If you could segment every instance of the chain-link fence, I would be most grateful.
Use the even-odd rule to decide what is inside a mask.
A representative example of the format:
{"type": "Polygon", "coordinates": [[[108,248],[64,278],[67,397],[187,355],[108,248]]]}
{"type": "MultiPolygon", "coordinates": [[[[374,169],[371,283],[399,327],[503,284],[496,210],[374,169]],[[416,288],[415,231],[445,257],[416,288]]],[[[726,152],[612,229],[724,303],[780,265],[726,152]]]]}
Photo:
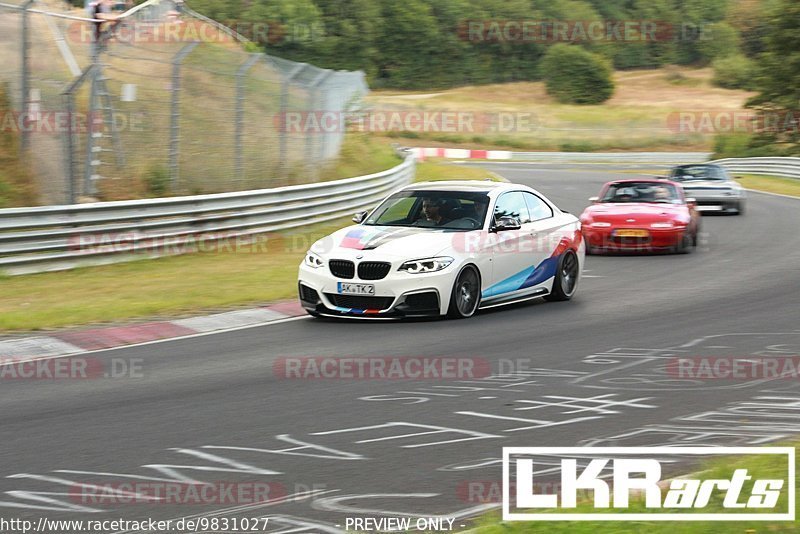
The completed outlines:
{"type": "Polygon", "coordinates": [[[355,109],[368,90],[363,72],[331,71],[258,53],[256,46],[228,28],[198,14],[178,0],[150,0],[131,9],[104,0],[110,12],[88,6],[84,11],[53,0],[3,0],[0,4],[0,81],[8,82],[16,114],[2,128],[17,128],[35,171],[44,203],[76,202],[86,198],[118,199],[144,196],[231,191],[316,181],[337,156],[345,135],[342,117],[355,109]],[[323,117],[333,118],[322,125],[323,117]]]}

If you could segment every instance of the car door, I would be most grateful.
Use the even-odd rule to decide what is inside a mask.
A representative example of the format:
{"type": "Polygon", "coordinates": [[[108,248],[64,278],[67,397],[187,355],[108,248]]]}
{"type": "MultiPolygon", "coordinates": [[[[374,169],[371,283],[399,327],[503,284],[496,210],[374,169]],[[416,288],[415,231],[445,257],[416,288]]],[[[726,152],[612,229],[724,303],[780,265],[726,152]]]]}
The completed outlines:
{"type": "Polygon", "coordinates": [[[500,195],[494,205],[493,216],[495,223],[502,217],[514,217],[521,223],[520,230],[505,230],[497,231],[492,234],[492,260],[493,264],[492,283],[483,293],[484,303],[508,300],[527,295],[531,290],[530,279],[539,264],[548,255],[536,245],[535,226],[532,222],[523,191],[510,191],[500,195]]]}

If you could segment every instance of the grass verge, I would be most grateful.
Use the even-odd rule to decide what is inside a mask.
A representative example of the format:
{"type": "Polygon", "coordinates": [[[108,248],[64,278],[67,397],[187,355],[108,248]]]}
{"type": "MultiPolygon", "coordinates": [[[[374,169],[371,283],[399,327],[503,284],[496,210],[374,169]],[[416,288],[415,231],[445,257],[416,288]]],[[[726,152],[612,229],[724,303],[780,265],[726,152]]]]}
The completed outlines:
{"type": "MultiPolygon", "coordinates": [[[[26,331],[105,322],[117,322],[162,316],[177,316],[294,298],[297,268],[305,252],[314,241],[350,223],[348,217],[332,222],[267,236],[254,245],[241,247],[236,251],[223,247],[219,250],[58,272],[0,278],[0,331],[26,331]]],[[[485,170],[426,161],[418,166],[417,180],[478,179],[491,178],[485,170]]]]}
{"type": "Polygon", "coordinates": [[[736,180],[746,188],[761,191],[780,194],[797,197],[800,197],[800,180],[796,179],[759,175],[737,175],[736,180]]]}
{"type": "MultiPolygon", "coordinates": [[[[734,533],[751,534],[761,532],[779,533],[800,531],[800,521],[595,521],[561,521],[503,522],[497,512],[481,518],[473,532],[477,534],[530,534],[535,533],[594,534],[598,532],[608,532],[618,534],[630,533],[665,534],[723,534],[734,533]]],[[[749,456],[746,464],[742,464],[741,457],[721,457],[707,461],[685,478],[718,479],[731,479],[734,470],[746,467],[752,479],[786,479],[786,457],[782,455],[749,456]],[[695,474],[702,471],[702,475],[695,474]]],[[[732,512],[723,508],[722,499],[724,492],[716,493],[710,500],[708,506],[697,512],[712,513],[732,512]]],[[[648,513],[641,497],[632,497],[627,512],[648,513]]],[[[590,501],[579,501],[574,511],[578,513],[597,513],[590,501]]],[[[762,510],[785,513],[787,508],[787,495],[784,489],[775,510],[762,510]]],[[[739,502],[745,502],[746,497],[752,493],[753,480],[744,483],[739,502]]],[[[798,442],[782,444],[796,448],[798,442]]],[[[800,480],[795,476],[796,486],[800,480]]],[[[690,509],[680,511],[691,513],[690,509]]]]}

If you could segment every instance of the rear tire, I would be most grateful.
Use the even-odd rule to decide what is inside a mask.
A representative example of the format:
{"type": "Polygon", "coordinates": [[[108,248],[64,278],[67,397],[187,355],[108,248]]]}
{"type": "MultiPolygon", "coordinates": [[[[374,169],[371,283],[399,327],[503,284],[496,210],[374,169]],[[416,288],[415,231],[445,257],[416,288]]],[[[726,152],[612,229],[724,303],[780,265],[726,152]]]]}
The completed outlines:
{"type": "Polygon", "coordinates": [[[481,298],[480,276],[476,268],[470,265],[466,265],[461,271],[456,278],[451,295],[447,316],[451,318],[467,318],[473,316],[479,305],[481,298]]]}
{"type": "Polygon", "coordinates": [[[556,273],[553,282],[553,288],[549,294],[543,297],[548,301],[569,301],[575,293],[577,288],[580,271],[580,263],[577,255],[571,249],[562,254],[559,260],[556,273]]]}

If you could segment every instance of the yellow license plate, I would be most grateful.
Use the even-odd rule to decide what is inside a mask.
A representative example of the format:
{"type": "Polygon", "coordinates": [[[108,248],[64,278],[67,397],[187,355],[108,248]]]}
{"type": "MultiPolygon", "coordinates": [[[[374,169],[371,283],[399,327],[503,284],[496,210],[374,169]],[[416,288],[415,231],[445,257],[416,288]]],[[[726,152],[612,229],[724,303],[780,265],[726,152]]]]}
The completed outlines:
{"type": "Polygon", "coordinates": [[[644,238],[649,236],[649,232],[647,230],[635,229],[618,229],[615,234],[618,237],[631,237],[644,238]]]}

